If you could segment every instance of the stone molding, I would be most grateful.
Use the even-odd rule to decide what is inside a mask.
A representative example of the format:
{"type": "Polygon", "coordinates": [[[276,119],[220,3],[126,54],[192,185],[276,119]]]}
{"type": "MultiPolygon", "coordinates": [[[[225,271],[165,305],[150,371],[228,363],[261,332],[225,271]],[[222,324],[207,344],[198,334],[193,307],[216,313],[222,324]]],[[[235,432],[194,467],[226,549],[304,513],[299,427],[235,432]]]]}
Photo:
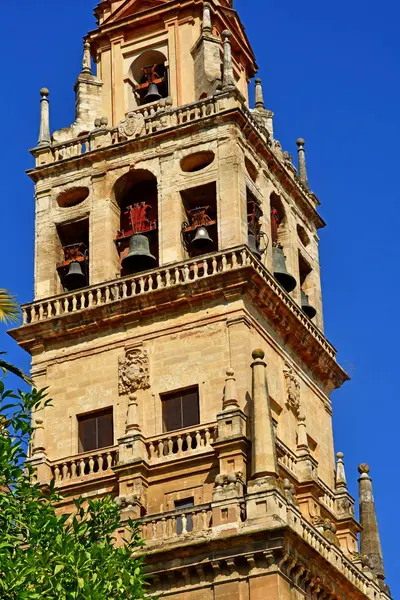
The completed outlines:
{"type": "Polygon", "coordinates": [[[300,413],[301,406],[300,389],[300,381],[294,371],[293,367],[289,362],[285,362],[284,374],[286,387],[286,404],[289,410],[292,410],[296,417],[298,417],[300,413]]]}

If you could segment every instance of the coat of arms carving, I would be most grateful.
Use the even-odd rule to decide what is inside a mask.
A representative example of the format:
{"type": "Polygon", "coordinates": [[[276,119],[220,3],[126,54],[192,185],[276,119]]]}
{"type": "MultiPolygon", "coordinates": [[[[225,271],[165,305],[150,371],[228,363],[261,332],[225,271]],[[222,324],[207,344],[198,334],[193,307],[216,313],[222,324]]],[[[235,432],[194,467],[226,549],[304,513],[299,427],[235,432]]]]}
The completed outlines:
{"type": "Polygon", "coordinates": [[[125,358],[119,358],[119,395],[129,394],[139,390],[144,390],[150,388],[149,371],[149,358],[146,350],[142,348],[134,348],[126,352],[125,358]]]}
{"type": "Polygon", "coordinates": [[[289,409],[293,411],[296,416],[299,416],[300,408],[301,404],[300,399],[300,384],[299,380],[290,364],[286,362],[285,364],[284,373],[286,385],[286,403],[289,409]]]}
{"type": "Polygon", "coordinates": [[[131,112],[127,114],[125,119],[119,122],[118,126],[118,130],[119,134],[128,138],[135,137],[139,136],[142,132],[145,126],[144,116],[141,113],[131,112]]]}

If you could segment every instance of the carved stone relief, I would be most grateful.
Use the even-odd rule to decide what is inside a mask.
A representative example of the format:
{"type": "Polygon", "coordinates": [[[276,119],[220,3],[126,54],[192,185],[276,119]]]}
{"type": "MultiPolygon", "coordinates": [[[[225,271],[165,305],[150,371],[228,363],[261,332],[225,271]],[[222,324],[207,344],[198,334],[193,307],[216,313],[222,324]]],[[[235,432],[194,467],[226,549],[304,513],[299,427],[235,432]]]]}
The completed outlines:
{"type": "Polygon", "coordinates": [[[134,348],[126,352],[125,358],[119,358],[119,395],[130,394],[138,390],[144,390],[150,388],[149,373],[149,358],[146,350],[142,348],[134,348]]]}
{"type": "Polygon", "coordinates": [[[139,136],[142,132],[144,128],[145,124],[143,115],[140,113],[131,112],[127,114],[125,119],[119,122],[118,126],[118,130],[119,134],[127,137],[128,138],[139,136]]]}
{"type": "Polygon", "coordinates": [[[299,380],[290,364],[287,361],[285,364],[284,372],[286,387],[286,404],[289,409],[298,417],[299,416],[301,404],[300,399],[300,384],[299,380]]]}

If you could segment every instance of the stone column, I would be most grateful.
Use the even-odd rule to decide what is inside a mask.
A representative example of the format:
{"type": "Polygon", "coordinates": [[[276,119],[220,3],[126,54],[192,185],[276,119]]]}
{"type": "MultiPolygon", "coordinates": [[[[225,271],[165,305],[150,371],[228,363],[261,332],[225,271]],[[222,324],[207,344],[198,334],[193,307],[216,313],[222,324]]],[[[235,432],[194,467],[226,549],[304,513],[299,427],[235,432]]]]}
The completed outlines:
{"type": "Polygon", "coordinates": [[[49,110],[49,102],[48,98],[50,91],[46,88],[42,88],[40,91],[41,97],[42,95],[41,101],[40,130],[39,134],[38,147],[50,145],[51,141],[50,131],[49,110]]]}
{"type": "Polygon", "coordinates": [[[209,3],[205,3],[203,9],[203,17],[202,30],[204,34],[211,34],[212,32],[211,8],[209,3]]]}
{"type": "Polygon", "coordinates": [[[335,486],[336,490],[341,492],[347,490],[347,483],[344,464],[343,457],[344,459],[344,453],[338,452],[336,456],[337,458],[336,474],[335,481],[335,486]]]}
{"type": "Polygon", "coordinates": [[[235,82],[233,72],[232,52],[231,48],[231,44],[230,40],[231,34],[227,29],[222,32],[223,40],[224,53],[223,68],[223,89],[226,90],[232,89],[235,85],[235,82]]]}
{"type": "Polygon", "coordinates": [[[301,182],[308,188],[308,183],[306,163],[305,148],[304,149],[305,140],[301,138],[296,141],[298,148],[298,174],[301,182]]]}
{"type": "Polygon", "coordinates": [[[369,562],[369,566],[376,575],[382,586],[386,587],[384,583],[385,575],[385,571],[378,526],[372,487],[372,481],[369,475],[370,467],[366,464],[361,464],[358,469],[360,474],[359,483],[360,522],[362,527],[360,539],[360,553],[368,558],[369,562]]]}
{"type": "Polygon", "coordinates": [[[92,74],[91,73],[91,61],[90,48],[90,44],[87,40],[86,42],[85,40],[84,47],[82,66],[82,73],[92,74]]]}
{"type": "Polygon", "coordinates": [[[275,440],[270,404],[266,374],[266,363],[264,360],[265,353],[261,350],[257,349],[252,354],[254,362],[251,365],[253,373],[252,394],[253,405],[252,410],[252,447],[251,478],[255,479],[270,476],[277,477],[277,462],[275,440]]]}
{"type": "Polygon", "coordinates": [[[255,108],[258,110],[263,111],[265,108],[264,100],[263,95],[262,83],[261,79],[257,78],[255,81],[255,108]]]}

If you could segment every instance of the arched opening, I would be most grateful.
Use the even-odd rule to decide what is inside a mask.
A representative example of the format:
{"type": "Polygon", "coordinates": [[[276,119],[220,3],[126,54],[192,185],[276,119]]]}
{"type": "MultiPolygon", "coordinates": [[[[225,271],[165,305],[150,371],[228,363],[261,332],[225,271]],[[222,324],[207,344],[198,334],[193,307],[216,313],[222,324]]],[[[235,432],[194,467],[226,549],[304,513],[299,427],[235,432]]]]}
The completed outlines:
{"type": "Polygon", "coordinates": [[[262,235],[261,228],[261,218],[263,214],[260,203],[251,191],[247,187],[246,191],[247,199],[247,209],[248,231],[248,247],[256,257],[260,260],[263,252],[261,249],[261,239],[262,235]]]}
{"type": "Polygon", "coordinates": [[[218,251],[217,203],[217,188],[215,182],[206,184],[181,191],[182,204],[184,219],[182,226],[182,243],[189,257],[195,257],[218,251]]]}
{"type": "Polygon", "coordinates": [[[62,285],[65,292],[74,291],[80,289],[89,285],[89,219],[85,218],[75,221],[67,222],[57,225],[57,230],[59,242],[59,256],[61,260],[56,265],[56,269],[62,285]]]}
{"type": "Polygon", "coordinates": [[[196,172],[201,170],[205,168],[213,162],[215,158],[214,152],[210,151],[200,151],[188,155],[183,158],[180,163],[182,171],[187,172],[196,172]]]}
{"type": "Polygon", "coordinates": [[[313,271],[309,264],[299,251],[299,271],[301,294],[301,306],[303,311],[310,319],[314,318],[316,314],[316,310],[310,301],[311,297],[312,297],[313,287],[312,275],[313,271]]]}
{"type": "Polygon", "coordinates": [[[301,225],[297,225],[297,233],[301,242],[305,248],[306,247],[307,247],[310,242],[309,236],[308,235],[305,230],[301,225]]]}
{"type": "Polygon", "coordinates": [[[281,199],[277,194],[273,192],[270,197],[271,219],[271,231],[273,262],[273,272],[274,276],[278,282],[288,293],[294,290],[297,284],[296,280],[288,271],[286,265],[286,257],[284,253],[284,245],[286,230],[286,214],[281,199]]]}
{"type": "Polygon", "coordinates": [[[120,226],[115,241],[121,264],[121,275],[140,272],[158,266],[158,202],[157,179],[150,171],[141,169],[131,171],[123,176],[115,183],[114,190],[115,199],[120,209],[120,226]]]}
{"type": "Polygon", "coordinates": [[[57,203],[59,207],[66,208],[78,205],[86,199],[89,195],[89,188],[82,186],[78,187],[73,187],[63,191],[57,197],[57,203]]]}
{"type": "Polygon", "coordinates": [[[133,80],[134,90],[134,94],[137,107],[166,98],[169,94],[167,58],[163,53],[157,50],[147,50],[135,59],[131,66],[130,72],[133,80]]]}

